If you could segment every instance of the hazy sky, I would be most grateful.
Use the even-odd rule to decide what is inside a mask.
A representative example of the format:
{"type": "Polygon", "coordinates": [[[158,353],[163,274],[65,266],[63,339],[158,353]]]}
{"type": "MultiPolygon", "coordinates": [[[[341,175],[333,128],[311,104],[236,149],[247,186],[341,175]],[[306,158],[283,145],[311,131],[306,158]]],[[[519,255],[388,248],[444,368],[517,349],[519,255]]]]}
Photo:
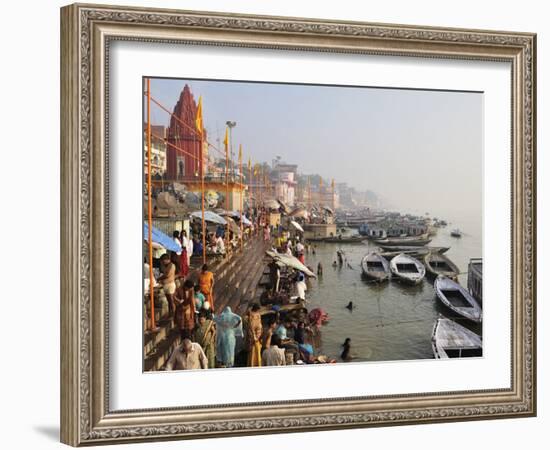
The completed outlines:
{"type": "MultiPolygon", "coordinates": [[[[236,149],[241,142],[245,160],[251,155],[253,162],[270,161],[278,155],[286,162],[298,164],[300,173],[318,173],[327,179],[333,178],[338,182],[344,181],[361,190],[371,189],[394,207],[404,211],[431,212],[436,215],[452,213],[481,214],[482,188],[482,121],[483,93],[477,93],[298,85],[234,82],[156,79],[151,81],[152,96],[172,111],[184,84],[189,84],[196,99],[202,94],[204,119],[210,142],[223,141],[226,120],[237,121],[232,137],[236,149]]],[[[152,123],[168,125],[168,113],[152,105],[152,123]]]]}

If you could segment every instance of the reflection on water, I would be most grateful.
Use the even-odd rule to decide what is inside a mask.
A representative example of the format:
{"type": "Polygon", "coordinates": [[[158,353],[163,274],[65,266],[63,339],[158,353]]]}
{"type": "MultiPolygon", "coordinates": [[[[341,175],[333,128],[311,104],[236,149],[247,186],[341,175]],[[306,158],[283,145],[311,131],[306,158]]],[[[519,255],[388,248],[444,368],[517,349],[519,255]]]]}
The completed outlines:
{"type": "MultiPolygon", "coordinates": [[[[402,284],[396,281],[387,281],[380,284],[366,281],[361,276],[360,261],[374,246],[366,241],[361,244],[347,244],[315,243],[316,254],[307,254],[307,264],[315,269],[320,261],[325,269],[320,279],[311,283],[309,294],[309,308],[322,307],[329,313],[330,321],[322,330],[322,345],[321,352],[336,357],[340,355],[345,338],[351,338],[352,352],[357,361],[379,361],[432,358],[431,337],[434,323],[440,314],[454,318],[459,323],[480,334],[481,327],[455,316],[436,300],[432,282],[427,277],[421,284],[414,286],[402,284]],[[332,263],[336,260],[336,252],[339,248],[345,252],[346,260],[342,267],[333,267],[332,263]],[[349,301],[353,301],[355,308],[351,311],[345,308],[349,301]]],[[[465,234],[460,240],[449,236],[450,227],[440,229],[429,246],[450,246],[447,256],[456,263],[461,271],[459,278],[461,284],[466,287],[468,262],[471,257],[481,257],[481,241],[465,230],[465,234]]]]}

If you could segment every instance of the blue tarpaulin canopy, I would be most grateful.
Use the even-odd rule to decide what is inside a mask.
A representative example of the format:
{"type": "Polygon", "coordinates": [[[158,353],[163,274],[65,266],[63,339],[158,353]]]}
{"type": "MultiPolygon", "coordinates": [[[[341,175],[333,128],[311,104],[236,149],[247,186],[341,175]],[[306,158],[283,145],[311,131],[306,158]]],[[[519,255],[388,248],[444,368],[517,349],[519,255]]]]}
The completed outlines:
{"type": "MultiPolygon", "coordinates": [[[[152,241],[161,245],[166,249],[177,253],[182,251],[181,246],[174,241],[174,239],[153,226],[152,231],[152,241]]],[[[149,236],[149,228],[147,223],[144,223],[144,240],[148,242],[149,236]]]]}

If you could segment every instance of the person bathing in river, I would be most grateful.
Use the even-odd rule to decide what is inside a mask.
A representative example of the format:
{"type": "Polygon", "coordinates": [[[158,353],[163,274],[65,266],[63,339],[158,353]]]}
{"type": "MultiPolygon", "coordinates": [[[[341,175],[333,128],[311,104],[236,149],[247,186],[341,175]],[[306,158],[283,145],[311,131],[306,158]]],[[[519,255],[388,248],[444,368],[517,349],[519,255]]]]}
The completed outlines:
{"type": "Polygon", "coordinates": [[[351,351],[351,340],[350,338],[346,338],[346,339],[343,345],[342,344],[343,350],[341,354],[341,359],[346,362],[352,360],[351,351]]]}
{"type": "Polygon", "coordinates": [[[318,276],[322,276],[323,274],[323,267],[321,262],[319,262],[317,268],[317,274],[318,276]]]}

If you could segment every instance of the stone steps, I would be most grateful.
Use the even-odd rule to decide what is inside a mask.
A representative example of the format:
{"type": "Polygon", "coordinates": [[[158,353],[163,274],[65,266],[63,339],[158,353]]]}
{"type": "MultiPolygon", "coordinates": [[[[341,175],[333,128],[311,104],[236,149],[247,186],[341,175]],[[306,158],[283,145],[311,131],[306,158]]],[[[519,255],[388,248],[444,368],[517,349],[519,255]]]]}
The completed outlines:
{"type": "MultiPolygon", "coordinates": [[[[241,303],[245,303],[254,297],[259,279],[263,273],[264,261],[264,253],[267,246],[263,241],[256,237],[244,243],[243,250],[236,249],[231,256],[209,263],[209,270],[213,271],[215,275],[214,296],[217,314],[226,306],[230,305],[234,311],[241,303]]],[[[160,370],[165,364],[173,350],[182,342],[179,331],[174,328],[173,320],[161,316],[157,322],[159,329],[158,333],[149,333],[145,335],[144,344],[144,371],[160,370]]],[[[201,268],[197,268],[190,273],[189,277],[196,283],[201,268]]]]}

